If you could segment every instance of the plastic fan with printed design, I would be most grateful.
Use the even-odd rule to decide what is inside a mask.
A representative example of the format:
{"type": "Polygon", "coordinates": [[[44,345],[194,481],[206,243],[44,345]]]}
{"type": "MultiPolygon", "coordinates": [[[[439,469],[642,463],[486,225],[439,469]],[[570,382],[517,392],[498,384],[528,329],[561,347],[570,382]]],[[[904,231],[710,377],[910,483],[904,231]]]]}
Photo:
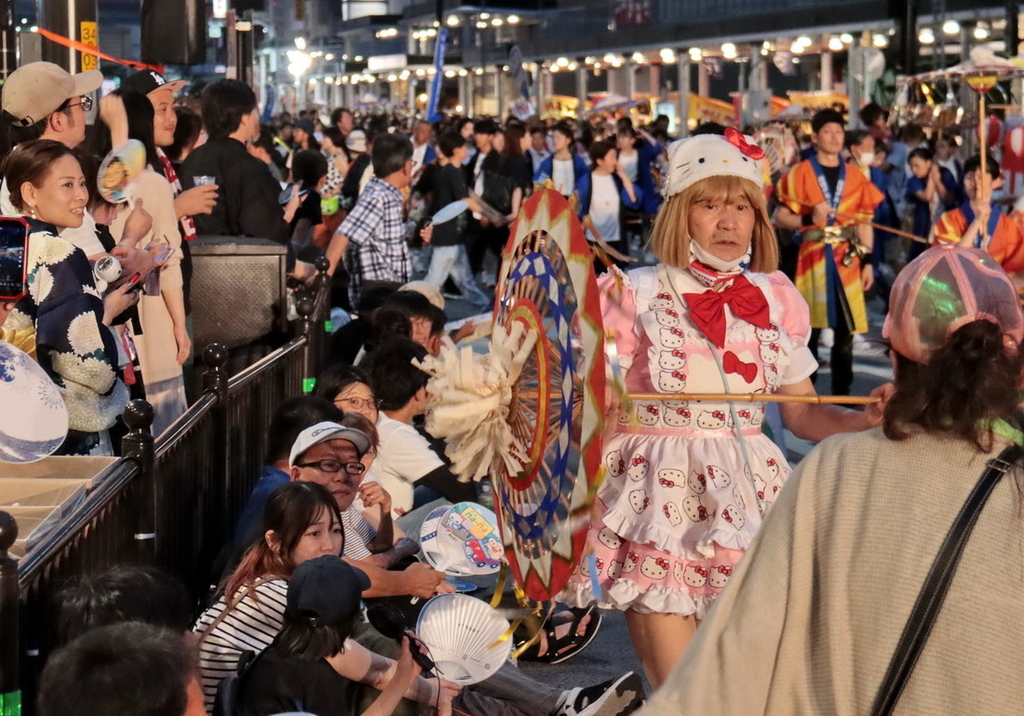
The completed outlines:
{"type": "Polygon", "coordinates": [[[422,554],[434,568],[450,576],[481,576],[495,573],[500,569],[503,551],[495,514],[487,508],[473,502],[461,502],[450,506],[439,506],[430,512],[421,526],[420,541],[422,554]]]}

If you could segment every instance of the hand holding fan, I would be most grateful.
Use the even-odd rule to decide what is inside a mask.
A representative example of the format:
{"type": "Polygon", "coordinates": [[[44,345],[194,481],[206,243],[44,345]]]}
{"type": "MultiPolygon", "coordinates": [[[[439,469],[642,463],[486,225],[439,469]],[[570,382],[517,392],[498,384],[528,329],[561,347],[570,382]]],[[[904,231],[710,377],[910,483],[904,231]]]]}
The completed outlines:
{"type": "Polygon", "coordinates": [[[468,208],[468,203],[464,200],[458,200],[448,204],[440,209],[431,218],[428,223],[435,226],[448,222],[456,218],[465,212],[468,208]]]}
{"type": "Polygon", "coordinates": [[[146,153],[144,145],[140,141],[131,139],[111,151],[104,159],[100,166],[97,176],[97,185],[100,195],[107,201],[111,203],[123,203],[129,201],[131,194],[131,185],[146,167],[146,153]]]}
{"type": "Polygon", "coordinates": [[[500,569],[504,550],[497,526],[497,518],[493,512],[476,503],[463,502],[450,506],[440,506],[429,513],[422,526],[420,544],[423,555],[434,568],[451,576],[476,576],[492,574],[500,569]]]}
{"type": "Polygon", "coordinates": [[[439,676],[464,686],[480,682],[495,674],[507,659],[511,650],[512,640],[505,637],[509,630],[510,623],[484,601],[461,594],[445,594],[433,598],[426,603],[419,616],[416,632],[429,650],[439,676]]]}

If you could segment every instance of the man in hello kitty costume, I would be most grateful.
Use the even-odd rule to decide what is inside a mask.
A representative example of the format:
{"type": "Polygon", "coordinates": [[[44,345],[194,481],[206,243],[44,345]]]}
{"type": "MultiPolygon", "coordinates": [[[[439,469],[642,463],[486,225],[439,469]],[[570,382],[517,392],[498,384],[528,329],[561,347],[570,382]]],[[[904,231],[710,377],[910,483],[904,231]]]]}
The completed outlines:
{"type": "MultiPolygon", "coordinates": [[[[661,394],[665,398],[635,400],[604,445],[606,477],[599,490],[589,541],[595,555],[590,569],[577,568],[564,594],[566,602],[581,607],[594,603],[624,611],[633,643],[651,684],[657,687],[672,668],[754,537],[775,495],[769,487],[790,474],[783,454],[760,430],[765,403],[698,402],[687,399],[687,393],[775,393],[814,395],[809,378],[818,366],[807,347],[810,324],[807,306],[792,283],[777,271],[778,244],[764,205],[761,164],[763,152],[735,130],[726,136],[704,135],[672,144],[669,150],[670,167],[663,204],[652,234],[652,249],[661,263],[623,273],[614,270],[599,280],[604,325],[613,331],[628,393],[661,394]]],[[[862,430],[881,417],[821,405],[791,404],[783,407],[783,420],[796,435],[817,441],[835,432],[862,430]]]]}

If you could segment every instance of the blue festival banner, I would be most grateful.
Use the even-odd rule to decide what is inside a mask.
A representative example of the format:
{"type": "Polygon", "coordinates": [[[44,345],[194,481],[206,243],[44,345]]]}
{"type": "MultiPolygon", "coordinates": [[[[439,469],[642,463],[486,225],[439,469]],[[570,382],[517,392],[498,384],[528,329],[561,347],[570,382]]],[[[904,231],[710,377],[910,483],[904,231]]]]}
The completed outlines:
{"type": "Polygon", "coordinates": [[[524,100],[530,100],[531,78],[525,67],[524,59],[518,45],[512,45],[509,50],[508,55],[508,65],[511,76],[524,100]]]}
{"type": "Polygon", "coordinates": [[[429,122],[439,122],[443,117],[438,111],[442,83],[444,76],[444,62],[447,28],[443,27],[438,30],[434,55],[434,74],[430,88],[426,117],[429,122]]]}
{"type": "Polygon", "coordinates": [[[267,125],[271,124],[271,120],[276,99],[276,91],[273,83],[267,83],[265,89],[266,97],[261,118],[261,123],[267,125]]]}

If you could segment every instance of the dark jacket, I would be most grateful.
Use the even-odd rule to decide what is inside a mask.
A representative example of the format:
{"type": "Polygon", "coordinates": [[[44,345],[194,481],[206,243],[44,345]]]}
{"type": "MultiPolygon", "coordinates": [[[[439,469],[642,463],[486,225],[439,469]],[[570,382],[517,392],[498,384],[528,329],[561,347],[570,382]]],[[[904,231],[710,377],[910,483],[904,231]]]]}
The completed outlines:
{"type": "MultiPolygon", "coordinates": [[[[483,190],[481,197],[485,203],[504,215],[511,213],[512,193],[516,187],[515,180],[507,174],[505,164],[500,153],[492,150],[483,159],[483,190]]],[[[476,166],[481,160],[479,152],[465,167],[465,179],[468,190],[474,191],[475,183],[476,166]]]]}
{"type": "Polygon", "coordinates": [[[194,186],[193,176],[213,175],[219,187],[219,196],[212,214],[193,216],[198,234],[263,237],[287,245],[291,234],[289,226],[284,220],[283,209],[278,200],[282,189],[264,163],[248,153],[243,143],[230,137],[210,140],[190,153],[182,165],[179,176],[185,189],[194,186]]]}

